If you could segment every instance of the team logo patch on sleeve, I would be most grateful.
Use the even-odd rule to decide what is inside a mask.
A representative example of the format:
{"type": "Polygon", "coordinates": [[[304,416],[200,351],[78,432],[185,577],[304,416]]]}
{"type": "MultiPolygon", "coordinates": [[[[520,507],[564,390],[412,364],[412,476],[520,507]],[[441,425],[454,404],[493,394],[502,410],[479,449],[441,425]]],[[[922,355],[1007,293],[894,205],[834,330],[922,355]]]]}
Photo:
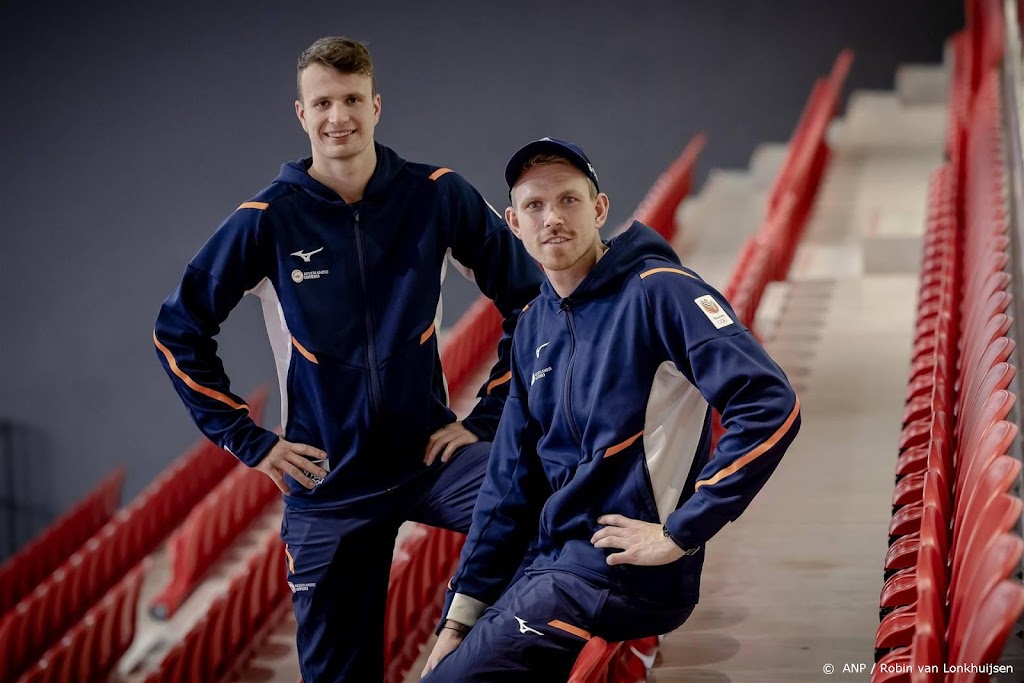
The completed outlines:
{"type": "Polygon", "coordinates": [[[715,326],[718,329],[725,327],[734,323],[734,322],[719,304],[715,300],[712,296],[706,295],[695,299],[695,302],[701,310],[715,326]]]}

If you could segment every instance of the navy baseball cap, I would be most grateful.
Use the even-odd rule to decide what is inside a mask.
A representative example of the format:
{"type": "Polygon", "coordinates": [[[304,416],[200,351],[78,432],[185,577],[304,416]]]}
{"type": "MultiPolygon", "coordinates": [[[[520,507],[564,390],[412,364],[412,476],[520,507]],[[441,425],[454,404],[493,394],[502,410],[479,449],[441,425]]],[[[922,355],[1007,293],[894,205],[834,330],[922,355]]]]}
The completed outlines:
{"type": "Polygon", "coordinates": [[[534,156],[539,154],[556,156],[564,159],[577,168],[589,178],[600,192],[597,174],[589,159],[579,146],[571,142],[550,137],[546,137],[527,144],[515,153],[506,166],[505,175],[510,194],[513,187],[522,174],[524,165],[534,156]]]}

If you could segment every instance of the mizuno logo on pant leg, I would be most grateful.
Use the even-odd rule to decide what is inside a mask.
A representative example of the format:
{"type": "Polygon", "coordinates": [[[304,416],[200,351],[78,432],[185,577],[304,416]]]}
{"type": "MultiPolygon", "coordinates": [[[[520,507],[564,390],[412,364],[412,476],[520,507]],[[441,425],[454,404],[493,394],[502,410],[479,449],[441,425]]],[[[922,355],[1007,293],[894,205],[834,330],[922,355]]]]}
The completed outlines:
{"type": "Polygon", "coordinates": [[[541,636],[545,635],[541,632],[528,626],[526,622],[522,619],[517,616],[513,616],[519,624],[519,631],[521,634],[532,633],[541,636]]]}

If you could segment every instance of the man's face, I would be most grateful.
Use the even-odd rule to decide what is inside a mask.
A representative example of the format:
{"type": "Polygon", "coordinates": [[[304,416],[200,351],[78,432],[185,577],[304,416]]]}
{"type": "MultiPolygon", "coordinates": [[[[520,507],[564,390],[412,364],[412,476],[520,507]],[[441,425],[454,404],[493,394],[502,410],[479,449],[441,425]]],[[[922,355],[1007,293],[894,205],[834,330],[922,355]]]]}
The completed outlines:
{"type": "Polygon", "coordinates": [[[512,197],[514,205],[506,210],[506,219],[515,235],[522,240],[527,251],[548,273],[573,269],[589,269],[596,261],[600,244],[599,229],[607,219],[608,197],[602,193],[591,200],[589,183],[583,173],[567,163],[552,163],[534,166],[521,176],[513,189],[512,197]]]}
{"type": "Polygon", "coordinates": [[[380,95],[372,95],[372,80],[370,76],[343,73],[319,63],[313,63],[303,70],[301,77],[302,100],[295,101],[295,110],[302,126],[310,138],[314,162],[319,158],[340,160],[352,158],[372,147],[374,129],[380,115],[381,107],[380,95]]]}

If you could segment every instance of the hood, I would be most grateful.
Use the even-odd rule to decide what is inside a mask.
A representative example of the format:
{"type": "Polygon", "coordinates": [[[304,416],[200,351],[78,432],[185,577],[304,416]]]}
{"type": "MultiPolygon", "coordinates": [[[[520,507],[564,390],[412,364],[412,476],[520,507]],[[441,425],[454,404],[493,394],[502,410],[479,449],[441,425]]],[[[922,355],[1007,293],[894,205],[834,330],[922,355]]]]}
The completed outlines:
{"type": "MultiPolygon", "coordinates": [[[[605,243],[609,249],[582,282],[575,289],[568,299],[575,302],[595,298],[602,295],[608,290],[618,288],[623,280],[634,274],[646,263],[663,261],[666,267],[680,267],[681,263],[673,248],[663,237],[650,227],[634,220],[628,229],[605,243]]],[[[546,278],[542,285],[542,296],[559,302],[561,298],[546,278]]]]}
{"type": "MultiPolygon", "coordinates": [[[[274,182],[294,186],[325,202],[345,204],[344,200],[333,190],[310,176],[308,171],[312,163],[312,157],[290,162],[282,165],[280,173],[274,182]]],[[[386,191],[391,182],[403,168],[406,162],[392,150],[374,141],[377,160],[376,166],[364,192],[364,199],[370,199],[386,191]]]]}

